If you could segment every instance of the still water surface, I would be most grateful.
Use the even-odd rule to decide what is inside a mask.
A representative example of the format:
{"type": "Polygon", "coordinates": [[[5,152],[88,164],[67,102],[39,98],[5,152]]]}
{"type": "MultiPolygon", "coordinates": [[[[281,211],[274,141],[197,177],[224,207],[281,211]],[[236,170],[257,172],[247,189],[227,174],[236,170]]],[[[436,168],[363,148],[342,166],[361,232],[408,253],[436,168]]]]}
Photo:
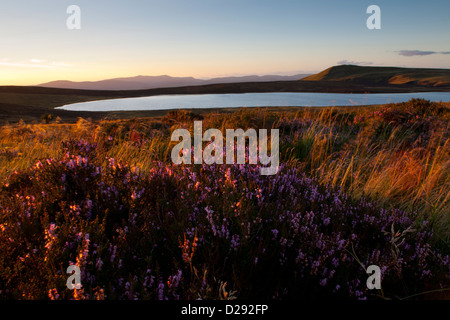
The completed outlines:
{"type": "Polygon", "coordinates": [[[247,107],[286,106],[310,106],[314,107],[329,106],[351,106],[380,104],[404,102],[414,98],[421,98],[433,101],[437,101],[450,102],[450,92],[429,92],[424,93],[384,94],[346,94],[324,93],[256,93],[234,94],[212,94],[190,95],[165,95],[145,97],[103,100],[78,103],[63,106],[58,108],[71,111],[89,111],[93,112],[100,111],[132,111],[155,110],[181,109],[202,108],[224,108],[247,107]]]}

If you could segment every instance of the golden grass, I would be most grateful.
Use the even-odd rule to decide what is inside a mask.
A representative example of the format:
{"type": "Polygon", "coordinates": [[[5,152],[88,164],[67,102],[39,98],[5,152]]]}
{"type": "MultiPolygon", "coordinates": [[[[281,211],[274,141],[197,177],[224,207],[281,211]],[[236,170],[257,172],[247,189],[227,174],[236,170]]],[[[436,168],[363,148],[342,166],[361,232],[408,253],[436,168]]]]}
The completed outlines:
{"type": "MultiPolygon", "coordinates": [[[[339,186],[355,198],[367,196],[388,207],[395,207],[409,211],[437,222],[441,229],[442,236],[450,239],[449,223],[450,219],[449,191],[450,187],[450,143],[443,130],[438,130],[431,136],[426,144],[404,146],[411,133],[397,126],[380,134],[385,138],[374,142],[377,127],[367,119],[364,129],[357,134],[341,129],[342,125],[351,122],[351,112],[330,108],[319,110],[310,109],[300,112],[281,112],[256,110],[238,111],[230,115],[212,113],[204,116],[203,128],[214,127],[223,130],[227,128],[241,128],[247,126],[271,126],[282,117],[312,120],[311,125],[296,138],[307,151],[299,157],[298,150],[290,149],[285,151],[285,162],[302,168],[323,183],[339,186]]],[[[163,130],[151,129],[155,123],[162,125],[161,121],[148,119],[122,120],[114,120],[95,122],[81,119],[75,124],[29,124],[21,123],[0,127],[0,178],[5,178],[15,170],[23,170],[36,163],[39,159],[60,157],[62,152],[61,144],[64,140],[85,138],[102,145],[109,135],[113,135],[115,142],[110,148],[101,148],[101,157],[112,157],[147,171],[152,167],[154,161],[170,161],[170,153],[174,144],[170,140],[170,134],[173,129],[183,124],[189,128],[193,121],[167,123],[163,130]],[[131,131],[140,132],[144,140],[137,143],[131,138],[131,131]]],[[[355,108],[357,115],[369,114],[374,108],[355,108]]]]}

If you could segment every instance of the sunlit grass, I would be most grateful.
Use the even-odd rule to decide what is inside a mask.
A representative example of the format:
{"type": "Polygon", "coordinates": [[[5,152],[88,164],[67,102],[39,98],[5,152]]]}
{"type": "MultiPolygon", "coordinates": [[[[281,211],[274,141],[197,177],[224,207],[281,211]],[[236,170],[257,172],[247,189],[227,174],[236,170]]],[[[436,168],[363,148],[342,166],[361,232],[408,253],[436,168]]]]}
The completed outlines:
{"type": "Polygon", "coordinates": [[[175,111],[160,119],[150,118],[92,121],[80,118],[77,123],[27,124],[23,122],[0,127],[0,176],[1,180],[0,209],[0,285],[14,289],[2,294],[29,299],[55,297],[58,292],[65,298],[106,296],[111,299],[133,299],[133,293],[144,299],[178,298],[218,298],[217,292],[227,280],[233,296],[281,298],[285,294],[294,297],[340,295],[345,298],[362,296],[359,279],[365,272],[355,260],[386,265],[386,293],[409,296],[398,280],[408,279],[408,286],[414,290],[444,289],[447,279],[442,274],[450,261],[444,255],[450,253],[450,173],[449,108],[417,99],[404,104],[362,108],[333,108],[280,111],[264,109],[242,109],[230,114],[215,112],[201,116],[189,111],[175,111]],[[203,129],[279,129],[282,171],[278,176],[262,177],[250,166],[172,166],[170,155],[175,142],[171,142],[171,133],[180,126],[192,132],[194,120],[202,120],[203,129]],[[96,278],[95,285],[86,284],[86,292],[71,292],[65,288],[64,267],[73,260],[96,278]],[[430,274],[436,277],[434,287],[422,279],[430,274]],[[345,284],[347,292],[336,292],[336,284],[345,284]],[[405,240],[397,246],[391,239],[405,240]],[[402,263],[409,266],[401,270],[402,263]]]}
{"type": "Polygon", "coordinates": [[[280,127],[284,120],[286,126],[281,129],[280,151],[282,161],[298,167],[321,182],[340,187],[357,199],[363,196],[367,196],[385,206],[404,209],[421,218],[434,220],[440,228],[440,234],[448,243],[450,234],[448,226],[450,207],[449,201],[450,179],[450,149],[448,125],[448,106],[440,105],[440,112],[427,117],[425,106],[396,107],[400,114],[382,114],[380,110],[391,110],[393,106],[347,109],[329,108],[288,112],[279,112],[262,109],[242,109],[230,114],[212,113],[199,118],[195,113],[181,111],[169,113],[161,122],[151,119],[89,121],[81,118],[76,124],[29,124],[21,123],[0,127],[0,177],[5,178],[13,172],[28,168],[40,159],[60,157],[61,153],[61,144],[64,140],[85,138],[99,144],[99,157],[105,159],[111,157],[137,167],[145,172],[152,168],[154,161],[170,161],[170,152],[174,144],[170,140],[171,131],[181,126],[192,129],[194,119],[203,119],[203,129],[218,128],[224,132],[227,128],[264,128],[280,127]],[[413,113],[421,116],[410,123],[402,123],[397,120],[413,113]],[[109,147],[103,147],[110,136],[115,141],[109,147]],[[296,122],[301,124],[299,128],[292,127],[296,122]],[[378,111],[381,116],[375,116],[378,111]]]}

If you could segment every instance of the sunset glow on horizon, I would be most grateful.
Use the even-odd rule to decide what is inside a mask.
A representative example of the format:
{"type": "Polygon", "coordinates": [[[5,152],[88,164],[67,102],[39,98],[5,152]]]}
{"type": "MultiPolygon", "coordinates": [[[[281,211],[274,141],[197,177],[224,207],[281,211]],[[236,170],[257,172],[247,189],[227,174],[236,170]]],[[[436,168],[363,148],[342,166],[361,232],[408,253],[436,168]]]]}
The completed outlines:
{"type": "Polygon", "coordinates": [[[18,0],[0,5],[0,85],[34,85],[55,80],[92,81],[121,77],[166,75],[182,77],[211,78],[221,76],[314,73],[338,64],[435,68],[450,68],[450,24],[447,15],[450,10],[450,1],[407,1],[392,3],[386,0],[376,1],[382,12],[382,30],[369,30],[366,26],[368,2],[349,0],[339,2],[328,0],[319,4],[314,1],[229,0],[153,1],[60,1],[50,0],[32,1],[18,0]],[[69,16],[65,10],[73,3],[81,8],[81,30],[69,30],[65,24],[69,16]]]}

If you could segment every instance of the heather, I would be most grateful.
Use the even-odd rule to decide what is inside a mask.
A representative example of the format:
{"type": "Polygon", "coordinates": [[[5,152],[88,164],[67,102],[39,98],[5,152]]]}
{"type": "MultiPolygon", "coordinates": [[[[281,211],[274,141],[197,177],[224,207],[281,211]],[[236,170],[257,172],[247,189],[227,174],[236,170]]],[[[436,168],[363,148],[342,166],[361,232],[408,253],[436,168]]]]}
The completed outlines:
{"type": "Polygon", "coordinates": [[[213,113],[203,117],[204,128],[279,128],[282,166],[276,176],[261,176],[257,165],[172,165],[170,161],[170,133],[181,126],[192,130],[193,120],[200,117],[192,112],[174,111],[161,119],[143,119],[94,122],[82,119],[75,125],[61,124],[20,124],[4,126],[0,157],[3,179],[0,197],[0,297],[4,299],[187,299],[374,299],[423,298],[426,292],[445,290],[449,285],[449,180],[448,107],[422,100],[414,100],[407,103],[370,108],[350,109],[301,110],[293,112],[280,112],[257,109],[240,110],[230,114],[213,113]],[[83,289],[72,291],[66,288],[66,269],[71,263],[81,267],[83,289]],[[376,264],[382,269],[382,290],[367,290],[365,268],[376,264]]]}

